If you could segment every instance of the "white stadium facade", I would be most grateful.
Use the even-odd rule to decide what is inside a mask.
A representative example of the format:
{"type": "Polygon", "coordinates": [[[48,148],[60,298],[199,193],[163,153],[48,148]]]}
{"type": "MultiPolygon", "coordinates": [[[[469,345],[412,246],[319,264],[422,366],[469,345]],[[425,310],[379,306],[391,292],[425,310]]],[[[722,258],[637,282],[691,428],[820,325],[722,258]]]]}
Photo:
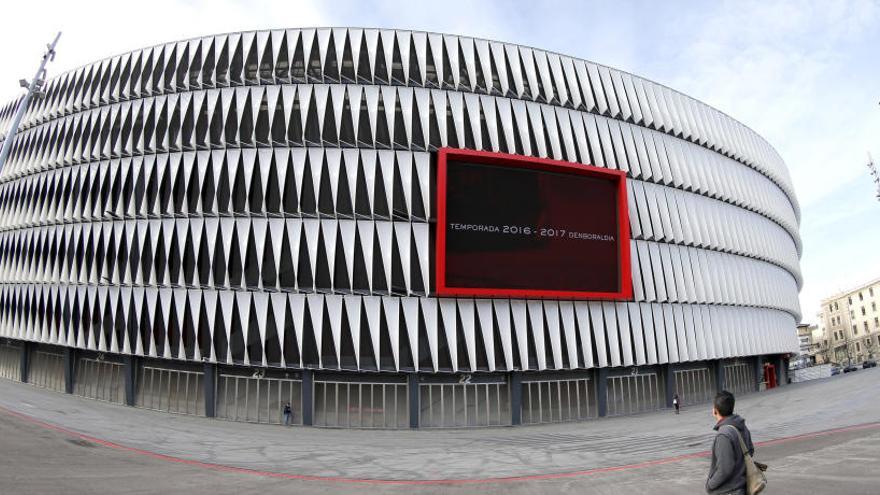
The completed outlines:
{"type": "MultiPolygon", "coordinates": [[[[563,55],[511,44],[451,35],[398,30],[327,28],[232,33],[167,43],[107,58],[53,77],[30,105],[0,175],[0,376],[63,392],[138,407],[238,421],[279,423],[283,406],[290,401],[295,424],[342,427],[411,428],[511,425],[581,420],[665,408],[677,393],[685,405],[707,402],[720,388],[743,394],[786,382],[787,356],[798,349],[799,209],[786,166],[770,145],[745,125],[689,96],[628,73],[563,55]]],[[[5,138],[20,99],[0,107],[0,142],[5,138]]]]}

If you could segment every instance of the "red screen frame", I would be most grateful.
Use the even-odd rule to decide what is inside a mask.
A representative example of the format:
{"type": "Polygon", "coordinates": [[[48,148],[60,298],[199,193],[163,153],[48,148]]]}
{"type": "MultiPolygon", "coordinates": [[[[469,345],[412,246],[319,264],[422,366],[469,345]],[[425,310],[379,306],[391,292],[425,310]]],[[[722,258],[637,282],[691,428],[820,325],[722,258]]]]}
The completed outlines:
{"type": "Polygon", "coordinates": [[[440,148],[437,155],[437,223],[435,249],[435,280],[437,296],[466,296],[496,298],[532,298],[610,300],[625,300],[632,299],[632,286],[630,252],[630,235],[625,172],[587,165],[556,160],[501,153],[450,148],[440,148]],[[448,164],[449,160],[458,160],[481,164],[511,167],[517,167],[561,173],[583,175],[616,182],[617,189],[619,283],[617,292],[598,292],[565,290],[451,287],[446,285],[447,176],[448,164]]]}

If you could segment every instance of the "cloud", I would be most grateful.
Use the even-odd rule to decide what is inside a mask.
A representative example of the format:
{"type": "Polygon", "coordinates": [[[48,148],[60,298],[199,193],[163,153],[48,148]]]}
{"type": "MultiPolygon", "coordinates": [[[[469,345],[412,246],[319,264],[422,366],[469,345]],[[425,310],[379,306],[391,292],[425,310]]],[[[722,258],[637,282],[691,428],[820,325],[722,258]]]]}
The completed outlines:
{"type": "Polygon", "coordinates": [[[858,177],[847,182],[839,189],[831,192],[803,210],[806,220],[802,228],[802,235],[805,241],[802,265],[805,282],[801,295],[801,302],[805,321],[812,321],[819,308],[819,301],[840,291],[876,278],[880,275],[880,256],[877,256],[878,242],[876,231],[872,228],[880,214],[880,202],[864,200],[873,196],[874,184],[866,179],[858,177]]]}
{"type": "Polygon", "coordinates": [[[723,2],[711,10],[695,12],[682,28],[685,33],[666,41],[681,46],[666,72],[672,85],[733,115],[767,138],[788,163],[801,203],[809,204],[864,172],[865,150],[878,146],[876,135],[880,135],[880,115],[877,111],[876,84],[866,84],[879,73],[876,64],[869,64],[858,50],[880,43],[880,36],[875,28],[880,20],[880,5],[868,2],[824,2],[723,2]]]}
{"type": "Polygon", "coordinates": [[[233,31],[285,27],[284,22],[299,25],[321,25],[330,22],[318,6],[309,2],[286,0],[272,0],[260,2],[258,7],[248,3],[225,0],[208,1],[200,0],[192,1],[152,0],[148,2],[128,4],[116,1],[48,1],[41,2],[11,2],[4,5],[4,25],[0,33],[0,46],[15,48],[4,49],[3,62],[0,66],[0,102],[4,103],[20,94],[17,83],[20,78],[30,78],[36,69],[45,46],[54,36],[57,31],[63,31],[57,50],[56,60],[49,67],[49,76],[119,53],[165,42],[205,35],[233,31]]]}

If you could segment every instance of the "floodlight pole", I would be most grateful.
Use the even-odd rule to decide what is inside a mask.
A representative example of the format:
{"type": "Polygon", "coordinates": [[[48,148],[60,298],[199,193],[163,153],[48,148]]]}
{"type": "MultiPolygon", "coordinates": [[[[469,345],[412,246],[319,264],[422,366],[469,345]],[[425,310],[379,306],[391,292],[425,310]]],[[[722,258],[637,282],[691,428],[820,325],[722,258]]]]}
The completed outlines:
{"type": "Polygon", "coordinates": [[[46,72],[45,67],[49,61],[54,60],[55,54],[55,48],[62,32],[58,32],[52,43],[47,45],[47,50],[44,54],[38,69],[32,80],[28,84],[28,81],[23,79],[20,82],[21,86],[28,88],[27,92],[19,104],[12,122],[10,126],[0,149],[0,171],[1,171],[11,150],[15,134],[33,96],[40,98],[46,95],[42,91],[46,78],[46,72]]]}

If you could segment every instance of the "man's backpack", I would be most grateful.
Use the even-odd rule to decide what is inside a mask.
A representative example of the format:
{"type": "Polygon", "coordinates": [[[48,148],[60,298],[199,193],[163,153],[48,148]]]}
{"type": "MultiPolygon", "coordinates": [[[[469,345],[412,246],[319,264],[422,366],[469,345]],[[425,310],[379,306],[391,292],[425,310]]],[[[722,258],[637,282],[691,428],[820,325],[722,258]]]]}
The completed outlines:
{"type": "Polygon", "coordinates": [[[749,453],[742,436],[738,429],[732,425],[723,425],[733,429],[738,437],[743,456],[746,469],[746,493],[749,495],[755,495],[763,491],[767,484],[767,479],[763,472],[767,469],[766,465],[755,462],[749,453]]]}

